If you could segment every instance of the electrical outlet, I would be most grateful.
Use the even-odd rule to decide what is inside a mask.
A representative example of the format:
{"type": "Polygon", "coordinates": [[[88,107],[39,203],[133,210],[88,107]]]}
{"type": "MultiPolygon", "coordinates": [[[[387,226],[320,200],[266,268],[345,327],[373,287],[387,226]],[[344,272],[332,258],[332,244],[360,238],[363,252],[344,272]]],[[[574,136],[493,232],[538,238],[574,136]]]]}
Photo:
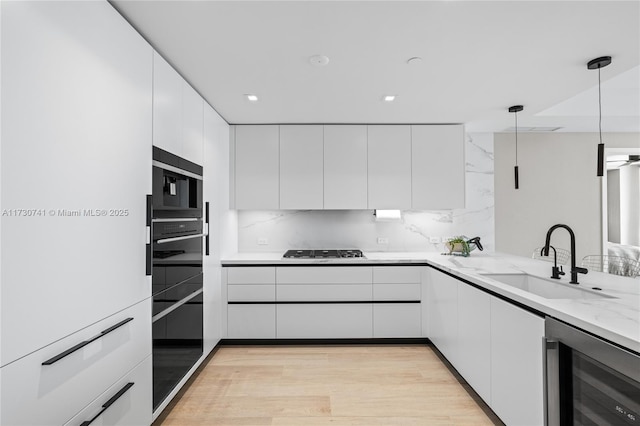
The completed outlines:
{"type": "Polygon", "coordinates": [[[268,245],[268,239],[266,238],[260,238],[257,240],[257,244],[260,245],[268,245]]]}
{"type": "Polygon", "coordinates": [[[441,242],[441,238],[437,236],[433,236],[429,237],[429,242],[432,243],[439,243],[441,242]]]}
{"type": "Polygon", "coordinates": [[[377,240],[377,244],[389,244],[389,238],[385,237],[378,237],[377,240]]]}

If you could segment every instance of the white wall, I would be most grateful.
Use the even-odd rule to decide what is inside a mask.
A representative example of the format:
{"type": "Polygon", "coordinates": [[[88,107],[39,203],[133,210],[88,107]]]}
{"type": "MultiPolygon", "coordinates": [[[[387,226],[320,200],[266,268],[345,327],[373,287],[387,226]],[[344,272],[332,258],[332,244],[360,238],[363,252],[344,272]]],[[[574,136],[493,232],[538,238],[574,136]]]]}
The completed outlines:
{"type": "MultiPolygon", "coordinates": [[[[602,253],[601,178],[596,176],[596,168],[598,135],[591,133],[530,133],[518,134],[518,158],[520,177],[520,189],[514,189],[513,167],[515,162],[515,146],[513,133],[499,133],[494,136],[495,158],[495,190],[496,250],[529,257],[534,249],[543,245],[547,230],[554,224],[563,223],[571,227],[576,235],[576,248],[578,264],[584,255],[602,253]]],[[[640,135],[633,133],[609,133],[602,136],[607,148],[637,148],[640,135]]],[[[557,229],[552,238],[552,245],[569,249],[568,232],[557,229]]]]}
{"type": "Polygon", "coordinates": [[[493,167],[493,134],[469,134],[466,138],[466,208],[443,211],[405,211],[401,222],[374,222],[373,210],[299,211],[238,211],[238,244],[240,252],[267,251],[283,251],[293,248],[358,248],[368,251],[443,251],[442,243],[431,243],[429,237],[447,237],[455,235],[480,236],[486,250],[494,249],[493,167]],[[377,244],[377,237],[389,238],[389,244],[377,244]],[[268,239],[268,245],[257,245],[258,239],[268,239]]]}
{"type": "Polygon", "coordinates": [[[624,166],[619,168],[620,178],[620,243],[624,245],[629,245],[640,246],[640,191],[639,187],[640,177],[640,167],[633,165],[624,166]]]}

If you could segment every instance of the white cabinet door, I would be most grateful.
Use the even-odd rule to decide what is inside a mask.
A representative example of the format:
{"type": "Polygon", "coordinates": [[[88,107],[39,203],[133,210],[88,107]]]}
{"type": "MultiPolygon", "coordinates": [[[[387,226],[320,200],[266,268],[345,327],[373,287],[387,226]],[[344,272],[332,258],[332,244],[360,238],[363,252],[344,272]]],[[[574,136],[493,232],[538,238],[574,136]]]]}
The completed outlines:
{"type": "Polygon", "coordinates": [[[491,408],[507,425],[540,425],[544,424],[543,387],[543,351],[544,319],[492,296],[491,301],[491,408]],[[517,390],[517,397],[514,397],[514,390],[517,390]]]}
{"type": "Polygon", "coordinates": [[[420,303],[373,303],[373,338],[391,338],[414,337],[420,337],[422,333],[421,326],[421,308],[420,303]]]}
{"type": "Polygon", "coordinates": [[[490,295],[463,282],[458,282],[458,330],[457,361],[456,368],[465,379],[474,389],[486,403],[490,405],[491,397],[491,352],[490,345],[491,341],[490,330],[490,295]]]}
{"type": "Polygon", "coordinates": [[[235,127],[235,209],[246,209],[275,210],[279,209],[279,125],[240,125],[235,127]]]}
{"type": "Polygon", "coordinates": [[[324,209],[367,209],[367,125],[324,125],[324,209]]]}
{"type": "Polygon", "coordinates": [[[374,266],[373,271],[373,300],[378,302],[401,301],[406,302],[410,301],[415,303],[374,303],[373,308],[373,337],[387,338],[394,337],[420,337],[422,333],[421,280],[422,267],[406,266],[374,266]]]}
{"type": "Polygon", "coordinates": [[[429,291],[429,305],[428,309],[429,321],[429,338],[438,349],[454,366],[457,365],[458,347],[458,280],[432,268],[428,271],[429,275],[428,285],[429,291]]]}
{"type": "Polygon", "coordinates": [[[230,304],[227,308],[227,336],[230,338],[238,338],[255,339],[268,338],[272,339],[276,337],[276,304],[230,304]]]}
{"type": "Polygon", "coordinates": [[[205,103],[204,112],[203,135],[204,139],[203,184],[203,200],[209,203],[209,253],[206,255],[206,239],[203,263],[204,282],[203,280],[204,350],[205,354],[211,351],[222,337],[222,314],[223,310],[221,277],[222,273],[220,261],[224,227],[221,220],[228,215],[229,159],[229,126],[209,105],[205,103]]]}
{"type": "Polygon", "coordinates": [[[152,95],[152,49],[108,2],[2,2],[2,112],[1,203],[3,209],[41,209],[38,217],[2,216],[2,277],[0,319],[2,340],[0,365],[4,365],[60,339],[150,296],[150,277],[145,277],[145,242],[146,195],[151,193],[152,95]]]}
{"type": "Polygon", "coordinates": [[[412,161],[411,168],[412,208],[428,210],[462,208],[465,204],[465,168],[464,145],[464,129],[462,125],[411,125],[411,139],[412,161]]]}
{"type": "Polygon", "coordinates": [[[199,165],[203,165],[203,137],[204,101],[200,96],[186,81],[182,80],[182,153],[182,157],[199,165]]]}
{"type": "MultiPolygon", "coordinates": [[[[0,403],[2,409],[0,425],[38,425],[63,424],[111,386],[116,380],[124,375],[151,354],[151,298],[90,326],[1,368],[2,388],[0,403]],[[86,341],[92,341],[65,356],[69,350],[86,341]]],[[[150,395],[152,391],[150,381],[138,384],[150,395]]],[[[151,414],[151,402],[146,407],[151,414]]]]}
{"type": "Polygon", "coordinates": [[[167,61],[154,51],[153,56],[153,145],[176,155],[182,156],[182,102],[183,80],[180,76],[167,61]]]}
{"type": "Polygon", "coordinates": [[[368,130],[368,209],[411,209],[411,134],[409,125],[369,125],[368,130]]]}
{"type": "Polygon", "coordinates": [[[90,421],[92,425],[99,426],[103,425],[134,426],[149,425],[152,421],[152,394],[151,390],[152,382],[152,357],[149,356],[124,377],[120,379],[95,400],[68,422],[64,426],[75,426],[85,424],[90,421]],[[106,402],[111,402],[105,410],[104,406],[106,402]]]}
{"type": "Polygon", "coordinates": [[[339,304],[277,304],[277,338],[372,338],[372,303],[366,303],[356,304],[343,303],[339,304]]]}
{"type": "Polygon", "coordinates": [[[323,125],[280,125],[280,209],[323,209],[323,125]]]}

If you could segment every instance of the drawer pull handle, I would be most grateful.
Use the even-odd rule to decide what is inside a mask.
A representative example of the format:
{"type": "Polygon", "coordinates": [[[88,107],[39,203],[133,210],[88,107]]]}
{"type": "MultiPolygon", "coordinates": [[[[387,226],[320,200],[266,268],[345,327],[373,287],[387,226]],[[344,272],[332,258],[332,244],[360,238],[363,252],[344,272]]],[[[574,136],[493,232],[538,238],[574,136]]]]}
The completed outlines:
{"type": "Polygon", "coordinates": [[[78,350],[87,345],[111,332],[133,320],[132,316],[102,331],[97,335],[72,347],[57,355],[43,362],[42,365],[51,365],[63,358],[78,350]]]}
{"type": "Polygon", "coordinates": [[[117,400],[135,384],[133,382],[129,382],[112,397],[106,402],[102,406],[102,410],[91,419],[86,421],[82,422],[80,426],[88,426],[105,411],[117,400]]]}
{"type": "Polygon", "coordinates": [[[203,233],[201,234],[196,234],[178,237],[174,237],[161,239],[157,240],[156,241],[157,244],[163,244],[171,242],[179,241],[197,238],[201,238],[207,236],[203,233]]]}

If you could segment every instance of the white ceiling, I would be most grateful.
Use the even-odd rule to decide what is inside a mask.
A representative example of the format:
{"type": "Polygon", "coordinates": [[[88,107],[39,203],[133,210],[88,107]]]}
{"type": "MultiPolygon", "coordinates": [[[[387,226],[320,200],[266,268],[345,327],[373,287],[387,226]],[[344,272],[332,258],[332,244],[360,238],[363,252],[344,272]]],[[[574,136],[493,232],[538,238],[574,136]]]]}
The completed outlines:
{"type": "Polygon", "coordinates": [[[526,109],[518,115],[519,126],[561,126],[563,131],[597,131],[597,71],[587,70],[586,63],[597,56],[611,55],[614,63],[601,70],[603,85],[603,131],[640,131],[640,1],[236,1],[199,1],[113,0],[114,5],[229,123],[465,123],[469,131],[501,131],[513,125],[513,114],[506,112],[509,106],[522,103],[526,109]],[[310,65],[309,56],[326,55],[331,60],[325,68],[310,65]],[[407,65],[407,59],[416,56],[424,58],[419,65],[407,65]],[[249,93],[259,95],[259,101],[251,104],[243,95],[249,93]],[[384,94],[398,95],[392,104],[381,101],[384,94]]]}

